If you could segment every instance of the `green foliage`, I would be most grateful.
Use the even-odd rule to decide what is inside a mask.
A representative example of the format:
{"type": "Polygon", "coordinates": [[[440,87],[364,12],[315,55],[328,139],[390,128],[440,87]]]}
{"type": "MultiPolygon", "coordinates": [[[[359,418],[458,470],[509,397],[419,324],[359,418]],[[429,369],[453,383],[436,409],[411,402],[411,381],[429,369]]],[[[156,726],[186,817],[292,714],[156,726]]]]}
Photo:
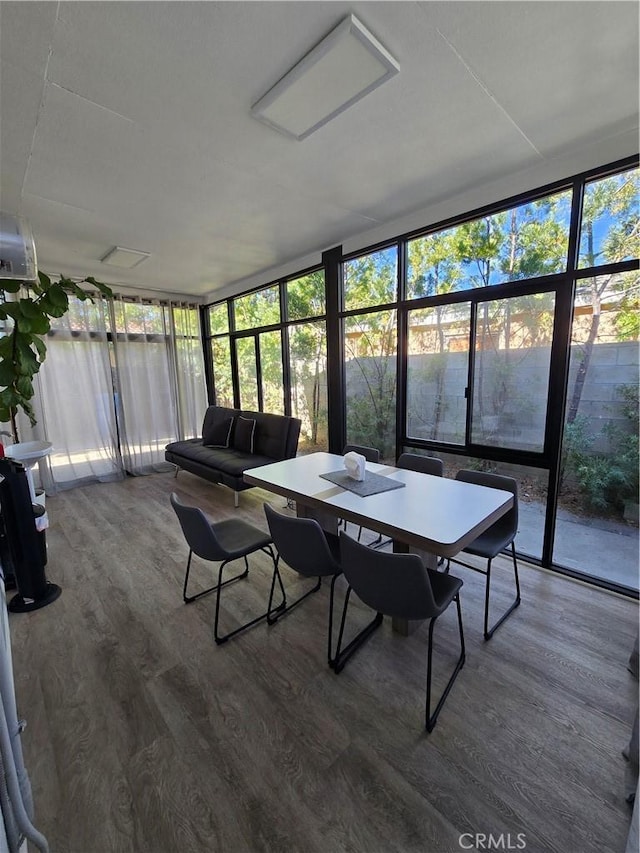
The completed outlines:
{"type": "Polygon", "coordinates": [[[351,310],[389,303],[396,299],[397,283],[397,248],[393,247],[385,250],[356,258],[344,263],[344,278],[345,310],[351,310]]]}
{"type": "Polygon", "coordinates": [[[385,311],[348,318],[346,322],[345,358],[352,372],[347,373],[347,436],[349,443],[363,444],[379,448],[383,458],[391,458],[395,452],[396,361],[396,345],[397,335],[395,311],[385,311]]]}
{"type": "Polygon", "coordinates": [[[325,279],[324,270],[317,270],[307,275],[288,282],[286,287],[288,315],[288,320],[298,320],[322,315],[326,312],[325,289],[325,279]]]}
{"type": "Polygon", "coordinates": [[[623,426],[610,422],[603,430],[609,440],[611,450],[606,454],[593,454],[591,450],[594,440],[588,431],[588,418],[582,415],[577,416],[573,422],[566,425],[563,449],[563,474],[573,472],[588,508],[604,512],[622,511],[626,500],[638,501],[640,459],[639,454],[639,440],[638,387],[634,385],[619,386],[618,391],[623,400],[622,412],[629,422],[623,426]]]}
{"type": "Polygon", "coordinates": [[[572,422],[568,422],[565,426],[562,450],[562,458],[560,480],[561,488],[567,474],[576,474],[578,469],[582,464],[593,442],[593,438],[590,434],[588,429],[589,419],[583,415],[578,415],[572,422]]]}
{"type": "Polygon", "coordinates": [[[252,329],[258,327],[280,323],[280,307],[279,286],[271,286],[237,298],[233,300],[235,323],[236,330],[252,329]]]}
{"type": "MultiPolygon", "coordinates": [[[[0,422],[11,422],[14,441],[18,441],[16,425],[16,413],[19,408],[28,416],[32,426],[37,422],[31,401],[34,395],[33,379],[46,357],[46,346],[41,336],[46,335],[50,328],[52,318],[61,318],[69,309],[68,293],[83,301],[93,299],[91,294],[74,281],[62,276],[54,283],[46,274],[39,272],[37,282],[28,284],[17,280],[2,281],[3,300],[0,304],[0,320],[4,325],[4,336],[0,338],[0,422]],[[24,287],[26,294],[14,301],[6,301],[6,294],[19,294],[24,287]]],[[[83,282],[91,285],[102,295],[109,298],[113,296],[110,288],[88,276],[83,282]]]]}
{"type": "Polygon", "coordinates": [[[590,507],[604,512],[622,508],[625,498],[630,498],[635,494],[637,500],[637,486],[634,493],[633,483],[637,481],[637,474],[633,477],[629,465],[630,459],[635,459],[637,471],[638,453],[638,437],[632,438],[636,448],[630,447],[621,456],[605,456],[597,455],[586,458],[577,470],[578,481],[590,507]]]}

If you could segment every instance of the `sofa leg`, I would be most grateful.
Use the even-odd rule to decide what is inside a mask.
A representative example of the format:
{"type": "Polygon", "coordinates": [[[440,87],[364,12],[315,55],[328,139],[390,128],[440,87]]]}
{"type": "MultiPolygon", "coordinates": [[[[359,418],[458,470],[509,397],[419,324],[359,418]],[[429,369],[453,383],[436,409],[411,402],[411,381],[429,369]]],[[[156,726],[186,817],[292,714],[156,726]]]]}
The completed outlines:
{"type": "Polygon", "coordinates": [[[234,504],[235,508],[238,508],[239,504],[239,493],[238,491],[234,491],[234,504]]]}
{"type": "Polygon", "coordinates": [[[175,471],[174,478],[177,478],[179,471],[179,466],[176,465],[175,467],[175,471]]]}

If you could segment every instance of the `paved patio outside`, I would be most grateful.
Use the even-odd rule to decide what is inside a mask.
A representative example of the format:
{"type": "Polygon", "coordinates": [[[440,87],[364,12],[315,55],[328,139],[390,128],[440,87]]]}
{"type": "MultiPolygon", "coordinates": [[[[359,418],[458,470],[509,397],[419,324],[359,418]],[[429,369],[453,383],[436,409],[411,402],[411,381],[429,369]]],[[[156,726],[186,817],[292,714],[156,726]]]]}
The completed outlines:
{"type": "MultiPolygon", "coordinates": [[[[559,510],[557,518],[554,557],[556,563],[639,590],[639,566],[640,560],[638,528],[630,524],[602,519],[581,517],[566,510],[559,510]]],[[[519,552],[539,556],[541,552],[545,507],[542,503],[519,501],[519,531],[516,543],[519,552]]]]}

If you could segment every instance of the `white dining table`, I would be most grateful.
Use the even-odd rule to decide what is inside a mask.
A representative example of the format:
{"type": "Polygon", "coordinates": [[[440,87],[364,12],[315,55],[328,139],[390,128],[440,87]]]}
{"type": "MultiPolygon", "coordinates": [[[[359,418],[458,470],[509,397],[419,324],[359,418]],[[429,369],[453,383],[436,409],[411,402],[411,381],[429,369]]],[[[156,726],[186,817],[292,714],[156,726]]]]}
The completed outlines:
{"type": "MultiPolygon", "coordinates": [[[[246,470],[244,476],[245,482],[295,501],[298,516],[315,517],[325,530],[336,534],[338,521],[342,519],[390,537],[396,552],[417,551],[431,569],[436,567],[438,557],[454,557],[512,507],[513,493],[386,465],[366,462],[367,471],[402,482],[403,487],[363,497],[324,479],[321,475],[345,470],[342,455],[318,452],[246,470]]],[[[395,620],[393,628],[403,634],[409,634],[415,626],[395,620]]]]}
{"type": "Polygon", "coordinates": [[[246,482],[295,501],[300,514],[306,514],[305,509],[314,509],[324,519],[344,519],[388,536],[400,545],[413,546],[440,556],[454,557],[513,506],[513,495],[509,492],[367,461],[366,470],[405,483],[402,488],[363,497],[321,478],[321,474],[344,470],[343,456],[322,452],[317,452],[247,470],[243,476],[246,482]]]}

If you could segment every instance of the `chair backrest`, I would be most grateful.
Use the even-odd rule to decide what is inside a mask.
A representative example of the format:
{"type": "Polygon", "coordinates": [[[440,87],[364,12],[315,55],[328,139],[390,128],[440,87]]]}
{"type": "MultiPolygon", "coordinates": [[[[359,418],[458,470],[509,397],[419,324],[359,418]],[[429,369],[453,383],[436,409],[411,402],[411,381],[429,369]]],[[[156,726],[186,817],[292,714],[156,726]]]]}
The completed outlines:
{"type": "Polygon", "coordinates": [[[428,572],[418,555],[382,552],[357,542],[342,531],[340,537],[341,562],[344,575],[352,588],[362,601],[376,611],[392,617],[410,619],[425,619],[438,614],[439,610],[435,602],[428,572]]]}
{"type": "Polygon", "coordinates": [[[378,449],[366,446],[362,446],[349,444],[344,447],[343,456],[350,452],[355,452],[360,454],[365,457],[366,460],[373,463],[379,463],[380,459],[380,452],[378,449]]]}
{"type": "Polygon", "coordinates": [[[455,480],[511,492],[514,496],[514,506],[491,526],[492,530],[498,529],[508,533],[516,534],[518,529],[518,485],[515,479],[507,476],[468,469],[462,469],[457,472],[455,480]]]}
{"type": "Polygon", "coordinates": [[[228,558],[228,552],[220,545],[213,526],[201,509],[183,504],[178,498],[177,493],[171,493],[170,501],[176,513],[187,543],[192,551],[198,556],[206,560],[215,561],[221,561],[228,558]]]}
{"type": "Polygon", "coordinates": [[[340,569],[329,548],[323,531],[316,519],[286,516],[278,512],[265,502],[264,509],[272,540],[280,556],[288,566],[303,575],[311,577],[337,573],[340,569]]]}
{"type": "Polygon", "coordinates": [[[417,454],[404,453],[400,455],[397,463],[397,467],[437,476],[443,476],[444,467],[441,459],[417,454]]]}

